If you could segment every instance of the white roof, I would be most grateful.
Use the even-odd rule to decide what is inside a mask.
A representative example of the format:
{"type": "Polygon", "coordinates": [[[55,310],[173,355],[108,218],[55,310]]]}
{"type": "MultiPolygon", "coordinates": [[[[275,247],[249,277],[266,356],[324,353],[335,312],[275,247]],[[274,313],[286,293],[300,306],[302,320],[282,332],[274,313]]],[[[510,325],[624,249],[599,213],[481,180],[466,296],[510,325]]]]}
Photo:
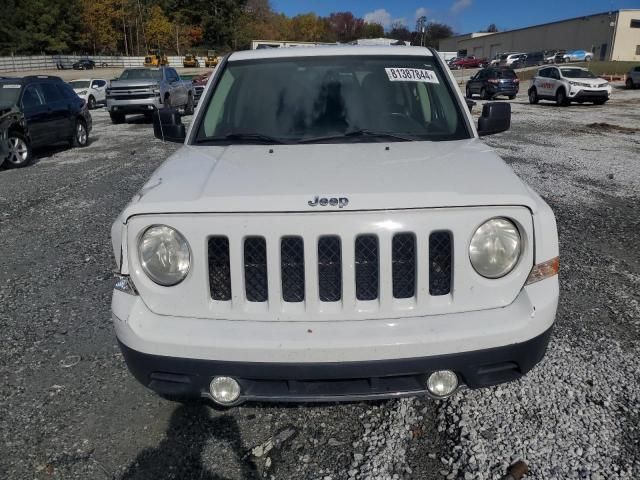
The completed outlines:
{"type": "Polygon", "coordinates": [[[302,48],[296,47],[288,47],[264,49],[239,51],[234,53],[229,57],[229,61],[271,58],[296,57],[333,56],[364,56],[368,55],[427,56],[432,56],[431,51],[425,47],[409,46],[365,46],[339,45],[337,46],[323,46],[302,48]]]}

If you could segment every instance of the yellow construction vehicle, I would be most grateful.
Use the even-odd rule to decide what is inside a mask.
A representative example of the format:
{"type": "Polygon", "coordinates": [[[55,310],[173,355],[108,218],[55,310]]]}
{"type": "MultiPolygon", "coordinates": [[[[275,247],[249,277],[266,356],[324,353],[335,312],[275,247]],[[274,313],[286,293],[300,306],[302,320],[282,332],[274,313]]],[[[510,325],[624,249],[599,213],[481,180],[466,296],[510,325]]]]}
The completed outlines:
{"type": "Polygon", "coordinates": [[[145,56],[144,65],[146,67],[157,67],[167,65],[169,64],[168,57],[159,50],[149,50],[148,54],[145,56]]]}
{"type": "Polygon", "coordinates": [[[218,58],[215,51],[213,50],[209,50],[207,54],[207,56],[205,60],[205,67],[210,68],[211,68],[215,67],[218,63],[218,58]]]}
{"type": "Polygon", "coordinates": [[[183,67],[188,68],[199,68],[200,66],[199,62],[196,56],[190,53],[189,53],[184,56],[183,63],[183,67]]]}

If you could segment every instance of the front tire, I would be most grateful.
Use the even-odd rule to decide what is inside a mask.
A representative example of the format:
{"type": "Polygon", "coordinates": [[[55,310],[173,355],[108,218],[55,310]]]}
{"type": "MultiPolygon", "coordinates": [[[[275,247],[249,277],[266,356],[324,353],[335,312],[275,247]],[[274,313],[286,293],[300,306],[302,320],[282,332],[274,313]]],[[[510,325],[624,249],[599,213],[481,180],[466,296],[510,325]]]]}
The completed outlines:
{"type": "Polygon", "coordinates": [[[96,105],[96,101],[94,97],[91,94],[88,99],[88,107],[90,110],[95,109],[96,105]]]}
{"type": "Polygon", "coordinates": [[[557,93],[556,94],[556,105],[565,107],[569,105],[570,103],[569,99],[567,97],[566,93],[564,89],[559,89],[557,93]]]}
{"type": "Polygon", "coordinates": [[[603,105],[608,101],[606,100],[598,100],[593,102],[595,103],[593,104],[598,105],[603,105]]]}
{"type": "Polygon", "coordinates": [[[19,132],[10,132],[8,136],[9,151],[8,155],[4,160],[6,165],[10,168],[23,168],[29,165],[33,159],[32,151],[30,143],[26,136],[19,132]]]}
{"type": "Polygon", "coordinates": [[[535,88],[531,88],[529,92],[529,103],[532,104],[537,104],[539,103],[539,99],[537,95],[537,91],[535,88]]]}
{"type": "Polygon", "coordinates": [[[516,98],[516,95],[512,95],[508,96],[509,100],[512,100],[516,98]]]}
{"type": "Polygon", "coordinates": [[[481,99],[486,100],[490,99],[487,91],[485,88],[482,88],[480,92],[481,98],[481,99]]]}
{"type": "Polygon", "coordinates": [[[625,86],[626,84],[626,89],[630,90],[634,88],[634,84],[632,79],[630,78],[629,77],[626,81],[625,86]]]}
{"type": "Polygon", "coordinates": [[[469,87],[467,87],[466,90],[466,98],[471,99],[473,98],[473,95],[469,87]]]}
{"type": "Polygon", "coordinates": [[[88,146],[89,135],[85,121],[81,119],[77,119],[75,124],[73,136],[71,142],[71,146],[80,148],[88,146]]]}

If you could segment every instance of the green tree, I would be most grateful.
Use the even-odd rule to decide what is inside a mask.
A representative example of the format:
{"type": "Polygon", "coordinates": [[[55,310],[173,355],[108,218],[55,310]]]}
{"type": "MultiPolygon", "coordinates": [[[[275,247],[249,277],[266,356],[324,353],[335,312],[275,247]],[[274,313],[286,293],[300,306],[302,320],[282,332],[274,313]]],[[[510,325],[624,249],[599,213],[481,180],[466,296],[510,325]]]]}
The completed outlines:
{"type": "Polygon", "coordinates": [[[150,48],[160,48],[165,49],[171,47],[175,37],[173,34],[173,28],[171,23],[164,13],[162,9],[159,5],[155,5],[150,8],[148,20],[145,23],[146,37],[150,48]]]}

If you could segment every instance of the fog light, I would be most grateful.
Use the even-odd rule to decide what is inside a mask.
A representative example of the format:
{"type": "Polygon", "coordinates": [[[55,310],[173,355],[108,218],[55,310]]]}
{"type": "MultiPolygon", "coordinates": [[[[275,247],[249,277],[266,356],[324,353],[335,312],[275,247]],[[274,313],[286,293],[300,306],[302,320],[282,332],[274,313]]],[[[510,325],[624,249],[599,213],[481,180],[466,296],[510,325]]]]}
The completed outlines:
{"type": "Polygon", "coordinates": [[[447,370],[433,372],[428,378],[427,383],[427,387],[430,393],[438,397],[445,397],[450,395],[455,391],[458,386],[458,380],[457,376],[453,371],[447,370]]]}
{"type": "Polygon", "coordinates": [[[222,376],[214,377],[210,385],[210,391],[211,395],[216,402],[223,405],[228,405],[233,403],[240,397],[240,386],[236,380],[230,377],[222,376]]]}

